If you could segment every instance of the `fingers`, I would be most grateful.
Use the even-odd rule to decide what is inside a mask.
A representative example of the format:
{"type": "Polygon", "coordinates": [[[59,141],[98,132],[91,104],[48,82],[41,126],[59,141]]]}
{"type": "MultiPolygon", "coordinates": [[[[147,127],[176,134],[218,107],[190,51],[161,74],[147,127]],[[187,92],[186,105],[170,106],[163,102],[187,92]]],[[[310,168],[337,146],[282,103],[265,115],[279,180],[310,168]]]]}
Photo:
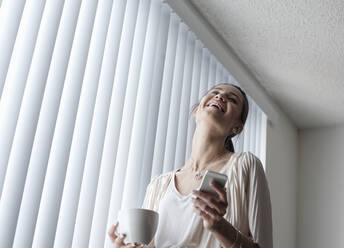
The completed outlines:
{"type": "Polygon", "coordinates": [[[126,234],[122,234],[118,235],[118,236],[114,242],[115,246],[115,248],[125,246],[124,239],[126,236],[126,234]]]}
{"type": "Polygon", "coordinates": [[[145,246],[143,244],[139,244],[135,242],[136,243],[131,243],[126,246],[126,247],[131,248],[141,248],[145,246]]]}
{"type": "Polygon", "coordinates": [[[194,211],[199,215],[205,219],[206,221],[211,222],[212,216],[205,212],[197,206],[195,204],[194,206],[194,211]]]}
{"type": "Polygon", "coordinates": [[[216,181],[213,181],[210,185],[217,193],[219,196],[221,200],[222,201],[226,203],[227,202],[226,189],[225,187],[221,187],[216,181]]]}
{"type": "Polygon", "coordinates": [[[220,218],[220,216],[223,216],[221,211],[219,211],[211,207],[200,199],[198,198],[194,199],[191,200],[194,202],[194,207],[202,211],[216,220],[220,218]]]}
{"type": "Polygon", "coordinates": [[[117,237],[117,235],[115,233],[119,223],[118,224],[118,220],[115,225],[111,226],[111,227],[108,232],[109,237],[110,237],[112,242],[116,242],[115,241],[117,237]]]}
{"type": "Polygon", "coordinates": [[[126,236],[125,234],[116,234],[116,231],[119,224],[118,221],[117,221],[115,225],[111,226],[111,227],[108,232],[109,237],[110,236],[112,243],[114,243],[115,247],[116,248],[120,247],[125,246],[124,240],[126,236]]]}
{"type": "Polygon", "coordinates": [[[196,197],[197,198],[192,199],[193,203],[197,206],[203,210],[207,212],[211,212],[215,214],[220,215],[224,210],[220,208],[220,207],[213,203],[213,199],[209,199],[196,197]]]}
{"type": "Polygon", "coordinates": [[[228,201],[224,202],[218,199],[214,198],[214,195],[210,193],[200,191],[196,191],[192,193],[196,196],[196,200],[193,202],[196,204],[204,210],[209,211],[211,211],[211,208],[216,210],[218,215],[222,216],[225,215],[227,208],[228,205],[227,202],[228,201]],[[209,206],[208,208],[205,206],[209,206]]]}
{"type": "Polygon", "coordinates": [[[113,244],[114,242],[115,248],[123,247],[128,248],[141,248],[145,246],[143,244],[133,243],[125,244],[124,241],[126,234],[116,234],[116,231],[119,225],[118,220],[115,225],[111,226],[111,227],[108,232],[108,234],[110,237],[113,244]]]}

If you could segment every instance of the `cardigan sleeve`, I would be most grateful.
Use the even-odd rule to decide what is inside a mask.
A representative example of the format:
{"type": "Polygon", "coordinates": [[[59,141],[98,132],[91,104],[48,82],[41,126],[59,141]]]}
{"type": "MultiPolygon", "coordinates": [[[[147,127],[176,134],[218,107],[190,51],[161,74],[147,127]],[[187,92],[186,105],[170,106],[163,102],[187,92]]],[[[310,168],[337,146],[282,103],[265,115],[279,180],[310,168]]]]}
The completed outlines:
{"type": "Polygon", "coordinates": [[[159,204],[160,201],[166,191],[172,176],[172,172],[168,172],[154,177],[149,184],[146,189],[146,192],[142,208],[150,209],[155,211],[158,212],[159,204]]]}
{"type": "Polygon", "coordinates": [[[249,169],[248,180],[248,188],[247,192],[248,196],[248,214],[249,226],[252,237],[254,242],[258,244],[260,248],[273,248],[272,223],[271,203],[270,198],[270,193],[267,180],[265,174],[261,161],[256,156],[249,152],[248,151],[246,158],[247,168],[249,169]]]}
{"type": "Polygon", "coordinates": [[[142,206],[142,208],[153,210],[154,210],[154,203],[155,199],[154,199],[156,195],[156,185],[158,176],[155,176],[150,182],[147,187],[146,190],[144,200],[142,206]]]}
{"type": "MultiPolygon", "coordinates": [[[[144,199],[142,206],[142,208],[149,209],[153,210],[154,204],[154,198],[155,194],[154,189],[155,191],[154,183],[155,185],[156,181],[155,179],[158,177],[154,177],[148,185],[146,189],[146,191],[144,199]]],[[[144,245],[144,248],[155,248],[154,239],[154,237],[151,242],[147,245],[144,245]]]]}
{"type": "MultiPolygon", "coordinates": [[[[142,208],[149,209],[158,212],[159,207],[159,203],[161,199],[164,195],[171,180],[173,174],[173,170],[169,172],[155,176],[148,185],[146,189],[146,191],[144,199],[142,206],[142,208]]],[[[148,244],[149,245],[143,246],[146,248],[155,248],[154,239],[148,244]]]]}

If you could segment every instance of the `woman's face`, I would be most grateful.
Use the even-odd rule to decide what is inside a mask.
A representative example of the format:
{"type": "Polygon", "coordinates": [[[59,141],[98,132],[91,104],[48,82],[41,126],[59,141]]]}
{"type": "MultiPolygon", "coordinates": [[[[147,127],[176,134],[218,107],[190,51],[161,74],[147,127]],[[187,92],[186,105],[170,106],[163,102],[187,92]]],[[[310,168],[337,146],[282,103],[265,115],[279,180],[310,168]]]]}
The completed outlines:
{"type": "Polygon", "coordinates": [[[240,127],[242,126],[240,118],[243,109],[244,103],[244,97],[240,91],[236,87],[228,85],[217,85],[204,96],[201,101],[194,114],[195,119],[197,124],[200,121],[206,121],[213,125],[215,125],[223,131],[227,135],[231,134],[233,127],[240,127]],[[217,103],[216,102],[220,105],[220,109],[214,106],[213,103],[217,103]]]}

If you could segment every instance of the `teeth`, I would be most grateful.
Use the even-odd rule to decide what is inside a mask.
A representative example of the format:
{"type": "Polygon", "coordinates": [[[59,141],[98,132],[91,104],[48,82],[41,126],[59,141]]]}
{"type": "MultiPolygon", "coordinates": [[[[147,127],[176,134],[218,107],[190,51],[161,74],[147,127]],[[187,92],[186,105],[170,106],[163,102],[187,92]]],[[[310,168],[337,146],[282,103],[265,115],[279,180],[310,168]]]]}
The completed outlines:
{"type": "Polygon", "coordinates": [[[212,104],[212,106],[216,106],[219,110],[221,108],[216,104],[212,104]]]}
{"type": "Polygon", "coordinates": [[[219,105],[215,103],[211,103],[211,104],[207,106],[215,106],[220,110],[222,111],[222,109],[219,105]]]}

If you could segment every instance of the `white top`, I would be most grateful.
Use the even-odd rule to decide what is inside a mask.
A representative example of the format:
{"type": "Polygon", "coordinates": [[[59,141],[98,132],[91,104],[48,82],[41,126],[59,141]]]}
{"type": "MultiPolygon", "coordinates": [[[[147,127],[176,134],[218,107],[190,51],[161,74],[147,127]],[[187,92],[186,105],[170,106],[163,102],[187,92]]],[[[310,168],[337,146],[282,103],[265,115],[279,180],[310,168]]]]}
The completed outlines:
{"type": "MultiPolygon", "coordinates": [[[[220,172],[226,174],[229,179],[226,184],[227,191],[228,209],[225,218],[236,228],[246,235],[252,237],[255,242],[259,244],[260,248],[272,248],[272,224],[270,195],[268,185],[263,168],[260,161],[256,156],[249,152],[242,153],[234,153],[220,172]]],[[[193,204],[191,200],[191,194],[184,196],[179,193],[176,188],[174,179],[175,171],[172,171],[153,178],[147,188],[145,199],[142,207],[154,210],[159,212],[159,225],[154,239],[148,247],[165,248],[187,248],[191,247],[210,248],[217,248],[221,245],[208,230],[203,228],[202,218],[192,211],[193,204]]]]}

